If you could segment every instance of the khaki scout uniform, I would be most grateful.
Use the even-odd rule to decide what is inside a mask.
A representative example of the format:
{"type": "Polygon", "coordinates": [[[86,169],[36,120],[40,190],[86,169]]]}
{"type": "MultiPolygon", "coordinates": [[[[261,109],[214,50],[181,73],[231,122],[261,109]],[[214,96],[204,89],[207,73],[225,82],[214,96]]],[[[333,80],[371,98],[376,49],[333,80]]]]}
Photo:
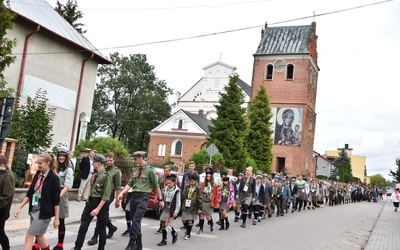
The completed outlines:
{"type": "MultiPolygon", "coordinates": [[[[111,183],[111,192],[109,202],[108,200],[104,206],[108,206],[108,208],[113,201],[115,197],[115,189],[120,190],[121,188],[121,182],[122,174],[119,168],[114,165],[113,165],[109,167],[105,165],[107,175],[110,177],[111,183]]],[[[88,242],[89,245],[93,245],[97,244],[97,240],[99,233],[99,221],[97,221],[96,226],[93,237],[88,242]]],[[[109,230],[109,235],[106,236],[109,238],[111,238],[113,234],[117,229],[111,222],[109,218],[109,214],[108,212],[107,221],[107,226],[109,230]]]]}
{"type": "Polygon", "coordinates": [[[122,189],[121,184],[122,174],[120,169],[114,165],[112,165],[112,166],[106,169],[107,173],[111,180],[111,188],[112,190],[110,198],[110,204],[114,200],[115,190],[120,190],[122,189]]]}
{"type": "Polygon", "coordinates": [[[154,188],[159,188],[158,179],[154,169],[147,165],[140,167],[138,166],[134,168],[128,184],[132,188],[132,193],[130,199],[130,209],[132,225],[132,230],[130,235],[131,239],[135,239],[138,237],[139,241],[141,238],[141,221],[146,211],[147,206],[149,201],[150,194],[154,188]]]}
{"type": "MultiPolygon", "coordinates": [[[[93,218],[90,214],[99,204],[102,200],[109,201],[112,189],[111,190],[112,185],[111,180],[104,168],[95,174],[93,174],[90,180],[90,193],[89,200],[87,201],[81,217],[81,224],[78,233],[77,239],[75,243],[75,249],[81,249],[83,245],[88,228],[93,218]]],[[[98,249],[103,250],[105,246],[106,242],[106,232],[105,228],[107,223],[108,217],[108,208],[107,204],[104,204],[97,215],[97,223],[100,237],[98,249]]],[[[103,165],[105,163],[105,159],[103,155],[104,160],[103,165]]],[[[97,153],[94,159],[96,160],[97,153]]]]}

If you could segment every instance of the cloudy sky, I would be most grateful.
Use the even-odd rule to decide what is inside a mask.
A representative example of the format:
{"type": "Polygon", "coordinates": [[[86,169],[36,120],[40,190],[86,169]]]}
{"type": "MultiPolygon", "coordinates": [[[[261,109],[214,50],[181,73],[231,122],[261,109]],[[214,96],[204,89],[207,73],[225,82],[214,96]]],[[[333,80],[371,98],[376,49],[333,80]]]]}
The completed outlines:
{"type": "MultiPolygon", "coordinates": [[[[367,174],[371,175],[379,173],[388,178],[389,169],[396,170],[395,159],[400,156],[400,89],[396,74],[400,69],[400,0],[387,1],[368,7],[357,8],[347,11],[339,11],[380,2],[377,0],[338,0],[334,1],[316,0],[199,0],[150,0],[142,1],[120,0],[111,1],[107,0],[88,1],[78,0],[79,9],[85,14],[82,22],[87,30],[86,37],[106,55],[116,51],[124,55],[142,53],[148,55],[148,62],[155,67],[157,77],[166,81],[168,86],[179,92],[184,93],[203,76],[203,67],[219,60],[236,67],[241,79],[251,85],[253,57],[260,40],[260,31],[266,21],[271,26],[309,25],[314,19],[317,24],[319,77],[317,99],[317,122],[314,149],[320,153],[349,144],[355,155],[366,156],[367,174]],[[168,43],[158,43],[167,40],[176,40],[168,43]],[[297,21],[288,21],[294,19],[302,19],[297,21]],[[180,38],[199,37],[191,39],[180,38]]],[[[47,0],[50,5],[55,6],[56,0],[47,0]]],[[[64,4],[66,0],[59,0],[64,4]]]]}

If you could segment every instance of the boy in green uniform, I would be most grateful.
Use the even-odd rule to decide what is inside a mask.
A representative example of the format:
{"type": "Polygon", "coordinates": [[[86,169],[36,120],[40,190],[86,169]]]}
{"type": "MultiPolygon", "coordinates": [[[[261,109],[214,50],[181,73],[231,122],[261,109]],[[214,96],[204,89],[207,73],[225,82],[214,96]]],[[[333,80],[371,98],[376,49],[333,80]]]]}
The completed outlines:
{"type": "Polygon", "coordinates": [[[146,211],[150,194],[154,188],[158,199],[160,208],[164,208],[164,203],[162,199],[161,193],[157,179],[157,176],[153,168],[147,165],[144,159],[146,152],[138,151],[133,154],[134,158],[135,167],[132,172],[129,182],[124,188],[117,198],[121,201],[125,193],[132,187],[132,193],[130,199],[130,212],[132,224],[132,229],[129,243],[125,250],[139,250],[143,249],[142,243],[141,226],[141,221],[146,211]]]}
{"type": "Polygon", "coordinates": [[[90,181],[91,190],[90,191],[89,201],[86,204],[82,214],[81,220],[81,224],[79,229],[77,238],[75,244],[74,250],[81,250],[83,245],[88,228],[94,216],[97,216],[99,234],[100,238],[99,243],[98,250],[104,250],[106,243],[106,233],[105,229],[107,224],[108,214],[108,207],[105,203],[110,200],[111,190],[112,192],[111,185],[112,187],[111,181],[104,167],[106,160],[104,156],[100,154],[96,154],[93,158],[93,166],[97,173],[93,175],[90,181]]]}
{"type": "MultiPolygon", "coordinates": [[[[113,202],[114,198],[114,197],[118,197],[119,194],[122,188],[121,187],[121,180],[122,174],[119,168],[114,165],[115,159],[115,154],[111,152],[107,154],[106,159],[106,171],[111,180],[112,192],[111,190],[110,200],[105,204],[109,207],[112,202],[113,202]]],[[[110,219],[109,218],[109,214],[108,212],[107,227],[109,230],[109,234],[107,234],[107,239],[110,239],[118,228],[112,224],[110,219]]],[[[98,227],[98,223],[96,223],[96,226],[94,234],[92,238],[88,241],[88,245],[93,245],[97,244],[98,234],[99,236],[98,227]]],[[[117,198],[115,202],[115,208],[118,208],[120,206],[120,202],[117,198]]]]}

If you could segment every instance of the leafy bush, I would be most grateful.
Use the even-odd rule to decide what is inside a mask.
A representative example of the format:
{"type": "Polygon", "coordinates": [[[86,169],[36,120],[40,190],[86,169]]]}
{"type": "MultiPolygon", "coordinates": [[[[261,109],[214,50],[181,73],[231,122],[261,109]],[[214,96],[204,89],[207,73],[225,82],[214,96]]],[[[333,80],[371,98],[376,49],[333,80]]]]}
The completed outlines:
{"type": "Polygon", "coordinates": [[[105,155],[110,152],[114,153],[116,157],[116,161],[120,161],[129,160],[129,154],[123,143],[114,138],[108,137],[98,137],[96,138],[90,141],[90,139],[82,141],[77,145],[75,147],[74,156],[78,156],[81,149],[84,148],[88,148],[93,149],[97,152],[101,154],[105,155]]]}
{"type": "MultiPolygon", "coordinates": [[[[195,162],[197,168],[201,168],[202,166],[207,165],[210,163],[210,157],[206,150],[203,149],[196,152],[191,156],[190,160],[195,162]]],[[[221,169],[224,163],[224,159],[222,155],[218,152],[212,157],[212,162],[211,162],[214,167],[214,169],[221,169]]]]}

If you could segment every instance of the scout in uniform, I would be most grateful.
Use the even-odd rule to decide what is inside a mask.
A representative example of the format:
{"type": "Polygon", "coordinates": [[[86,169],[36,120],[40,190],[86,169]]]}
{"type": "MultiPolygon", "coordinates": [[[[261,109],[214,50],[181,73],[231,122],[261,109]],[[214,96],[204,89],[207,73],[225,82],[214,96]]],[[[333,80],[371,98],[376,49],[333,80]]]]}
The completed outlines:
{"type": "Polygon", "coordinates": [[[246,221],[248,214],[249,207],[251,203],[255,201],[255,181],[253,177],[252,179],[252,172],[253,168],[251,167],[247,167],[246,170],[246,174],[242,179],[240,183],[239,191],[236,198],[240,199],[242,211],[242,222],[241,227],[244,228],[246,227],[246,221]]]}
{"type": "Polygon", "coordinates": [[[197,182],[197,176],[193,174],[188,176],[189,181],[182,193],[181,202],[182,217],[182,221],[186,229],[184,239],[188,241],[191,237],[191,231],[193,226],[194,220],[196,220],[199,214],[201,214],[203,209],[203,196],[202,191],[197,182]]]}
{"type": "Polygon", "coordinates": [[[159,207],[164,208],[164,202],[162,198],[161,193],[157,179],[157,176],[153,168],[147,165],[144,159],[146,152],[142,151],[138,151],[133,153],[135,166],[129,181],[120,194],[119,194],[118,198],[121,202],[124,194],[132,187],[132,191],[130,199],[130,212],[132,224],[132,230],[130,236],[130,240],[125,250],[139,250],[143,249],[142,243],[141,226],[141,221],[146,211],[149,200],[150,194],[154,188],[159,202],[159,207]]]}
{"type": "Polygon", "coordinates": [[[181,195],[179,187],[176,185],[177,179],[175,175],[164,176],[166,186],[163,190],[163,198],[165,202],[165,205],[160,216],[160,220],[162,225],[162,241],[157,246],[163,246],[167,244],[167,232],[171,232],[172,238],[172,243],[175,244],[177,240],[178,234],[175,230],[171,225],[171,220],[174,220],[178,215],[180,209],[181,201],[180,195],[181,195]]]}
{"type": "Polygon", "coordinates": [[[59,177],[60,185],[60,195],[59,214],[59,218],[60,224],[58,228],[58,240],[57,245],[52,250],[63,250],[65,234],[66,232],[65,219],[69,217],[69,207],[68,190],[73,187],[74,177],[74,172],[72,163],[70,161],[69,152],[65,150],[60,150],[57,154],[57,176],[59,177]]]}
{"type": "Polygon", "coordinates": [[[55,156],[45,153],[36,157],[36,163],[38,167],[38,170],[34,177],[32,182],[26,195],[17,209],[14,214],[15,217],[18,217],[22,208],[29,202],[29,214],[31,219],[30,226],[27,231],[25,239],[24,249],[38,249],[36,246],[32,247],[33,241],[35,237],[42,250],[50,250],[49,244],[44,236],[52,217],[54,217],[53,225],[56,229],[59,225],[59,214],[60,192],[60,181],[56,174],[52,171],[56,169],[56,165],[55,156]]]}
{"type": "Polygon", "coordinates": [[[197,234],[201,234],[203,233],[204,221],[205,216],[207,220],[210,227],[210,232],[214,232],[214,225],[212,215],[214,211],[215,208],[219,208],[219,186],[214,180],[213,174],[215,174],[210,170],[206,171],[206,176],[204,182],[201,183],[200,186],[203,196],[203,207],[202,212],[199,217],[199,224],[200,228],[197,233],[197,234]]]}
{"type": "Polygon", "coordinates": [[[306,187],[306,182],[307,181],[303,180],[303,176],[300,173],[297,178],[296,184],[297,188],[296,204],[296,208],[298,208],[298,212],[300,212],[303,204],[305,199],[306,200],[307,200],[306,187]]]}
{"type": "MultiPolygon", "coordinates": [[[[113,202],[115,196],[117,198],[121,190],[121,182],[122,174],[119,168],[114,165],[115,159],[115,155],[111,152],[107,154],[106,159],[106,167],[105,169],[107,173],[111,180],[111,185],[112,189],[110,197],[110,200],[105,204],[109,207],[112,202],[113,202]]],[[[108,212],[107,227],[109,230],[109,234],[107,234],[107,239],[110,239],[118,228],[112,224],[110,219],[109,218],[109,214],[108,212]]],[[[96,223],[96,228],[93,237],[88,241],[88,245],[93,245],[97,244],[97,239],[99,234],[98,231],[98,223],[96,223]]],[[[117,199],[115,202],[115,208],[118,208],[120,205],[120,201],[117,199]]]]}
{"type": "Polygon", "coordinates": [[[230,178],[227,176],[222,179],[223,183],[221,189],[219,193],[219,200],[221,215],[220,225],[220,229],[219,230],[229,229],[230,224],[228,220],[227,214],[229,210],[232,206],[234,202],[234,185],[230,182],[230,178]]]}
{"type": "Polygon", "coordinates": [[[88,228],[94,216],[97,216],[97,224],[100,238],[98,248],[100,250],[104,250],[106,243],[106,228],[108,216],[108,207],[106,203],[110,200],[111,190],[112,192],[111,185],[112,186],[110,178],[106,172],[104,165],[106,163],[106,159],[103,155],[99,154],[95,154],[93,158],[93,167],[97,172],[92,177],[90,181],[91,190],[90,191],[89,201],[86,204],[82,214],[80,227],[78,233],[73,250],[81,250],[83,245],[88,228]]]}
{"type": "MultiPolygon", "coordinates": [[[[161,177],[160,175],[159,181],[158,181],[161,192],[166,188],[167,178],[170,174],[171,170],[171,167],[169,165],[165,165],[163,171],[164,169],[164,173],[161,177]]],[[[158,235],[158,233],[162,233],[162,222],[160,219],[160,224],[159,228],[156,232],[158,235]]],[[[164,200],[165,202],[165,199],[164,200]]]]}

